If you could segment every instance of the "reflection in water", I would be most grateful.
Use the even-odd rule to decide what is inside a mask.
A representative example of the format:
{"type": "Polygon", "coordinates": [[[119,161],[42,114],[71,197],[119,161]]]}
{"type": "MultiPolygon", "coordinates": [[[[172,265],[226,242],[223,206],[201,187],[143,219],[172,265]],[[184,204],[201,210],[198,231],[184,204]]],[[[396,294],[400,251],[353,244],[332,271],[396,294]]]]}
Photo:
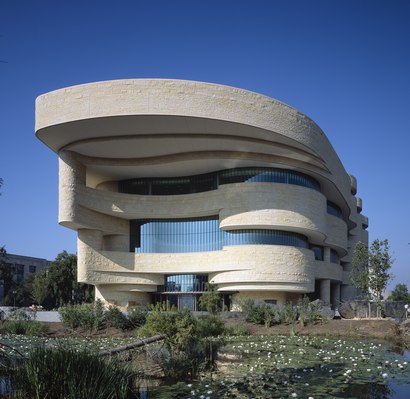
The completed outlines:
{"type": "Polygon", "coordinates": [[[350,384],[340,395],[336,395],[337,397],[344,398],[371,399],[390,399],[395,398],[393,389],[388,385],[376,384],[369,383],[365,384],[350,384]]]}

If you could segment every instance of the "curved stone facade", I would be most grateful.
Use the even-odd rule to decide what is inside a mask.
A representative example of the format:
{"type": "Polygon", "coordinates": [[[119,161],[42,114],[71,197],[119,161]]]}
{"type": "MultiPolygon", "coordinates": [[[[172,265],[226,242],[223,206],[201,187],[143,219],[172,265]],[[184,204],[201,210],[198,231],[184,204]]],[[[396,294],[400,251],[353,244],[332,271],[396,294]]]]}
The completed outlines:
{"type": "Polygon", "coordinates": [[[358,241],[367,242],[367,218],[361,215],[362,200],[356,196],[357,180],[347,173],[322,130],[310,119],[296,110],[274,99],[236,88],[191,81],[137,79],[93,83],[58,90],[38,97],[36,103],[36,136],[59,155],[59,223],[78,231],[78,280],[96,285],[97,296],[104,301],[122,306],[143,305],[154,301],[177,298],[179,306],[195,307],[195,301],[202,290],[193,284],[190,291],[178,291],[178,281],[185,276],[206,276],[223,294],[226,307],[232,307],[240,296],[252,297],[259,301],[283,303],[307,294],[313,299],[318,297],[335,305],[355,295],[348,278],[353,248],[358,241]],[[185,253],[137,253],[143,224],[161,221],[202,224],[206,217],[219,221],[219,233],[231,235],[237,241],[221,242],[216,250],[189,250],[185,253]],[[218,175],[225,172],[232,175],[251,174],[242,181],[221,184],[218,175]],[[124,183],[145,185],[147,192],[135,194],[122,191],[124,183]],[[276,177],[263,180],[264,170],[276,177]],[[318,185],[312,188],[305,182],[310,179],[318,185]]]}

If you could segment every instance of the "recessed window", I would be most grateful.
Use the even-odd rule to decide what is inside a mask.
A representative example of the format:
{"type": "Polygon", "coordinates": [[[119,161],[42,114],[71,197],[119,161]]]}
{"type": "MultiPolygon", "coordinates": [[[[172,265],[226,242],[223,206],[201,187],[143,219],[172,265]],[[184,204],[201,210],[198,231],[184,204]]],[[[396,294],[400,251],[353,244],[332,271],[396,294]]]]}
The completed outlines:
{"type": "Polygon", "coordinates": [[[21,283],[24,279],[24,265],[22,264],[15,264],[15,275],[17,284],[21,283]]]}
{"type": "Polygon", "coordinates": [[[158,286],[158,292],[204,292],[208,281],[208,275],[182,274],[178,274],[176,275],[165,275],[165,282],[164,286],[158,286]]]}
{"type": "Polygon", "coordinates": [[[201,252],[221,250],[224,246],[241,245],[283,245],[308,248],[308,239],[304,235],[287,231],[254,229],[246,229],[227,231],[219,229],[219,220],[218,216],[211,216],[211,217],[176,219],[135,220],[130,223],[131,232],[130,236],[131,246],[131,251],[135,251],[138,253],[176,253],[201,252]]]}
{"type": "Polygon", "coordinates": [[[275,299],[266,299],[263,301],[267,304],[271,305],[275,305],[277,304],[277,300],[275,299]]]}
{"type": "Polygon", "coordinates": [[[340,207],[332,202],[331,201],[327,201],[327,213],[342,219],[343,217],[342,211],[340,207]]]}
{"type": "Polygon", "coordinates": [[[330,261],[331,263],[340,264],[340,257],[337,252],[334,249],[330,249],[330,261]]]}
{"type": "Polygon", "coordinates": [[[145,195],[174,195],[189,194],[209,191],[217,189],[220,185],[236,183],[279,183],[297,185],[320,191],[320,184],[313,178],[303,173],[291,170],[275,168],[257,167],[250,167],[246,168],[236,168],[198,175],[177,177],[149,178],[141,178],[119,181],[119,191],[122,193],[145,195]]]}
{"type": "Polygon", "coordinates": [[[324,250],[322,246],[315,245],[311,245],[310,248],[314,253],[315,259],[316,260],[323,261],[324,259],[324,250]]]}

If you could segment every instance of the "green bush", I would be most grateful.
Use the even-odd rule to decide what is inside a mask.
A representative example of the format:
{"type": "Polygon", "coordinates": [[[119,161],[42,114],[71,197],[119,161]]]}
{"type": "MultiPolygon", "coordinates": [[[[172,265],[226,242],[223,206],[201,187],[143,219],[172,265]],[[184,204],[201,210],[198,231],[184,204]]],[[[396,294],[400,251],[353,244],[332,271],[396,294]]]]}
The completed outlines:
{"type": "Polygon", "coordinates": [[[17,320],[21,321],[26,320],[30,320],[31,318],[29,314],[23,309],[18,309],[20,308],[16,309],[15,309],[10,312],[7,317],[8,320],[17,320]]]}
{"type": "Polygon", "coordinates": [[[201,310],[205,310],[212,314],[215,314],[221,310],[221,294],[217,290],[217,286],[210,283],[206,283],[206,289],[199,299],[199,307],[201,310]]]}
{"type": "Polygon", "coordinates": [[[308,316],[308,321],[313,324],[315,324],[319,322],[322,322],[321,307],[322,306],[318,303],[310,303],[310,310],[308,316]]]}
{"type": "Polygon", "coordinates": [[[70,305],[59,308],[60,317],[63,323],[68,327],[74,329],[80,327],[89,330],[98,330],[102,328],[104,324],[104,309],[101,301],[97,301],[91,304],[70,305]]]}
{"type": "Polygon", "coordinates": [[[149,307],[150,310],[156,312],[156,311],[161,312],[176,312],[177,310],[177,308],[172,304],[168,301],[164,301],[162,302],[158,302],[155,304],[151,304],[149,307]]]}
{"type": "Polygon", "coordinates": [[[138,328],[144,325],[146,321],[148,313],[147,310],[142,309],[138,308],[131,308],[128,312],[128,319],[133,328],[138,328]]]}
{"type": "Polygon", "coordinates": [[[290,303],[286,303],[284,310],[284,316],[285,320],[284,321],[289,324],[293,324],[297,319],[297,307],[295,307],[292,303],[288,302],[290,303]]]}
{"type": "Polygon", "coordinates": [[[246,297],[240,297],[238,301],[238,304],[240,309],[243,313],[248,314],[255,306],[255,302],[253,299],[246,297]]]}
{"type": "Polygon", "coordinates": [[[223,343],[224,339],[222,335],[225,331],[223,321],[216,315],[203,316],[198,319],[191,312],[187,310],[173,312],[158,310],[154,310],[147,317],[145,325],[140,328],[139,333],[141,335],[150,336],[158,334],[163,334],[166,336],[165,341],[166,355],[163,360],[162,365],[165,375],[170,378],[180,379],[193,378],[197,377],[200,371],[206,368],[213,367],[217,350],[223,343]]]}
{"type": "Polygon", "coordinates": [[[307,320],[310,308],[309,303],[309,298],[305,296],[302,298],[298,299],[297,305],[297,309],[299,316],[299,321],[301,326],[304,327],[307,320]]]}
{"type": "Polygon", "coordinates": [[[109,308],[104,312],[104,316],[105,322],[108,327],[112,327],[123,330],[127,330],[132,328],[132,326],[129,320],[117,307],[113,306],[109,306],[109,308]]]}
{"type": "Polygon", "coordinates": [[[45,324],[41,323],[37,321],[31,320],[23,321],[25,320],[8,320],[0,325],[0,334],[10,334],[21,335],[38,336],[42,336],[46,335],[49,331],[49,327],[45,324]]]}
{"type": "Polygon", "coordinates": [[[16,320],[11,320],[9,321],[5,321],[0,327],[0,334],[9,334],[24,335],[26,332],[26,321],[16,320]]]}
{"type": "Polygon", "coordinates": [[[64,348],[35,348],[30,356],[16,371],[13,377],[12,384],[14,388],[14,397],[18,399],[26,398],[41,399],[125,399],[138,398],[137,393],[133,391],[135,380],[135,374],[129,369],[112,360],[106,362],[96,354],[64,348]]]}
{"type": "Polygon", "coordinates": [[[27,325],[25,335],[34,336],[44,336],[48,334],[49,332],[49,326],[43,323],[33,320],[34,321],[30,321],[26,322],[27,325]]]}
{"type": "Polygon", "coordinates": [[[199,337],[203,338],[208,337],[217,337],[223,335],[225,332],[225,324],[223,320],[219,316],[215,315],[208,315],[206,316],[200,316],[198,319],[198,325],[197,325],[199,337]]]}
{"type": "Polygon", "coordinates": [[[267,304],[260,305],[254,305],[249,308],[246,320],[255,324],[261,324],[269,327],[273,325],[275,320],[275,313],[273,308],[267,304]]]}
{"type": "Polygon", "coordinates": [[[240,321],[233,325],[225,326],[225,335],[232,336],[242,336],[249,335],[249,331],[247,329],[245,325],[242,321],[240,321]]]}

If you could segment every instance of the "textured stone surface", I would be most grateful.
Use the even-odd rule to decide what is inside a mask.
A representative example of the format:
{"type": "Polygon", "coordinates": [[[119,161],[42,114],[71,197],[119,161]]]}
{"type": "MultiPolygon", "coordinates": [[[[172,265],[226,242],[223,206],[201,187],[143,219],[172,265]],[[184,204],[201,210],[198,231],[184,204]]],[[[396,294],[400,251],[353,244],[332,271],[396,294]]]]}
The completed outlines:
{"type": "Polygon", "coordinates": [[[97,298],[123,306],[149,303],[151,293],[164,283],[164,275],[182,273],[204,273],[223,291],[249,295],[258,300],[274,299],[281,303],[315,291],[315,284],[322,289],[323,298],[335,302],[355,295],[348,278],[354,248],[358,241],[368,242],[368,233],[362,228],[369,223],[360,213],[363,201],[356,196],[357,182],[353,176],[347,174],[325,135],[311,119],[283,103],[256,93],[230,87],[189,81],[130,79],[132,80],[102,82],[66,88],[42,95],[36,101],[36,135],[59,154],[59,223],[78,231],[78,279],[96,285],[97,298]],[[215,252],[172,254],[135,254],[129,252],[129,220],[141,218],[177,218],[205,216],[218,215],[221,229],[271,229],[293,231],[306,236],[310,243],[324,247],[325,261],[316,261],[311,250],[286,246],[252,245],[227,247],[215,252]],[[213,191],[175,196],[148,196],[118,193],[118,181],[132,177],[184,176],[244,166],[262,166],[286,168],[309,174],[321,184],[321,192],[300,186],[276,183],[240,183],[224,185],[213,191]],[[342,209],[343,219],[327,214],[326,200],[336,203],[342,209]],[[330,264],[330,248],[336,250],[342,259],[342,265],[330,264]]]}

